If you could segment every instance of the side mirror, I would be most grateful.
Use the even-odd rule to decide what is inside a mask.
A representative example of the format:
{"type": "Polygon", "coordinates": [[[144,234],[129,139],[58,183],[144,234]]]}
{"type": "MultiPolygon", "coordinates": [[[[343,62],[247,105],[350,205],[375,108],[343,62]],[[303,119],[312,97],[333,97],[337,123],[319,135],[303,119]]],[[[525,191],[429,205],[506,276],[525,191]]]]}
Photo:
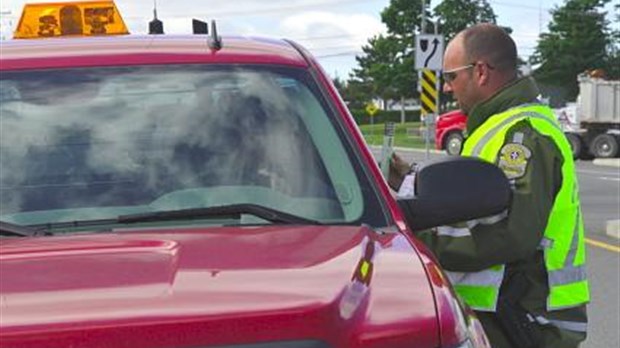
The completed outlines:
{"type": "Polygon", "coordinates": [[[415,231],[423,229],[492,216],[503,212],[508,208],[511,198],[511,190],[510,183],[501,169],[495,165],[476,158],[468,157],[451,157],[420,164],[417,171],[414,184],[415,190],[415,197],[408,199],[399,199],[398,203],[410,228],[415,231]]]}

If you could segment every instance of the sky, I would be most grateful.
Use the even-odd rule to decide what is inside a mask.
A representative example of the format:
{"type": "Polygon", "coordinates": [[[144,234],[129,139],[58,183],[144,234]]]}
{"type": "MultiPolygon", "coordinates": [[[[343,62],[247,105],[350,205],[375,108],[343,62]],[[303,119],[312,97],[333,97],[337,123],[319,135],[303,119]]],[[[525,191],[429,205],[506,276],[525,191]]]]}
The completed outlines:
{"type": "MultiPolygon", "coordinates": [[[[380,18],[381,11],[389,5],[390,0],[157,0],[158,18],[163,21],[166,34],[190,34],[192,30],[191,19],[196,18],[206,21],[217,20],[219,35],[243,35],[293,39],[309,49],[331,76],[347,79],[351,71],[356,65],[355,57],[369,38],[387,31],[380,18]]],[[[498,24],[511,27],[521,58],[527,58],[533,52],[539,33],[546,31],[551,17],[549,10],[562,4],[565,0],[488,0],[498,17],[498,24]]],[[[153,17],[153,0],[116,0],[115,2],[132,34],[143,34],[147,32],[148,23],[153,17]]],[[[10,39],[13,26],[17,24],[25,0],[0,0],[1,19],[0,24],[0,36],[10,39]]],[[[442,0],[431,0],[432,9],[442,0]]],[[[53,2],[53,0],[34,0],[31,2],[53,2]]]]}

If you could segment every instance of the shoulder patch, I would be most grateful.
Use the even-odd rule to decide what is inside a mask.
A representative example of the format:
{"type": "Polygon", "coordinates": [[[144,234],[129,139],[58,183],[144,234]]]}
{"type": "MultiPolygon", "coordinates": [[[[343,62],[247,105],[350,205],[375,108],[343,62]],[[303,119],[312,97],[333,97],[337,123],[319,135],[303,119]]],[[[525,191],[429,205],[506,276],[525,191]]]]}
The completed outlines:
{"type": "Polygon", "coordinates": [[[504,172],[509,179],[517,179],[523,177],[525,174],[528,163],[531,156],[531,150],[522,144],[514,143],[506,143],[501,149],[498,158],[498,165],[504,172]]]}

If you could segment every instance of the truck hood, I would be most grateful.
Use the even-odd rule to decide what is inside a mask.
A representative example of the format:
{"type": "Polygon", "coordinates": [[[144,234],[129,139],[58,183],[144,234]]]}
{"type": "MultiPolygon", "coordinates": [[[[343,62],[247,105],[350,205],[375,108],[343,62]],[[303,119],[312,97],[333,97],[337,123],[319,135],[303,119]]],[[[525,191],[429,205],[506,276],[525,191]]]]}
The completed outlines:
{"type": "Polygon", "coordinates": [[[0,311],[1,339],[5,344],[30,342],[33,346],[53,342],[74,343],[77,336],[87,346],[97,346],[96,340],[83,332],[96,332],[105,336],[108,346],[145,346],[143,340],[152,339],[150,346],[169,346],[229,344],[290,339],[312,338],[343,346],[374,342],[386,335],[397,337],[416,337],[421,347],[437,345],[438,339],[436,312],[432,291],[423,266],[416,251],[404,236],[398,233],[382,234],[363,226],[282,226],[264,227],[234,227],[113,231],[83,235],[6,239],[0,241],[0,311]],[[134,333],[148,328],[149,337],[134,333]],[[179,336],[180,322],[185,333],[179,336]],[[178,338],[169,338],[172,331],[178,338]]]}

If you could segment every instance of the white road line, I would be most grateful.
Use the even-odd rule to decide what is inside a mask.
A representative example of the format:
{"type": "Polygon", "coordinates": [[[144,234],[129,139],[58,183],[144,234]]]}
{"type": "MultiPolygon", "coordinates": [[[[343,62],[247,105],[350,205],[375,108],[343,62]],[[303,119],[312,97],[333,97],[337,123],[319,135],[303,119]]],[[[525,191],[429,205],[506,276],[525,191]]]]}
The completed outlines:
{"type": "Polygon", "coordinates": [[[599,177],[599,179],[610,181],[616,181],[620,182],[620,178],[608,177],[599,177]]]}
{"type": "MultiPolygon", "coordinates": [[[[606,175],[613,174],[608,171],[599,171],[581,170],[577,170],[577,173],[593,175],[606,175]]],[[[619,177],[620,176],[620,172],[618,172],[619,177]]]]}

